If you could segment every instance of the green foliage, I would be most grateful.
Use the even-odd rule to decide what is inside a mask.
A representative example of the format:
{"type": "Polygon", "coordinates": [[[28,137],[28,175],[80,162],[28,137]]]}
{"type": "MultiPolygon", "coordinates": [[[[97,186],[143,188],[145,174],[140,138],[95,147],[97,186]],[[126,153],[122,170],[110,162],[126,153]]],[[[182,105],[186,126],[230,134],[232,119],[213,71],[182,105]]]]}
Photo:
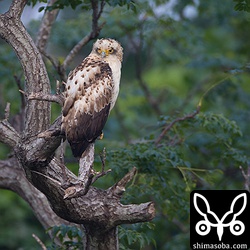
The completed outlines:
{"type": "Polygon", "coordinates": [[[245,11],[250,12],[250,1],[248,0],[235,0],[233,1],[237,3],[235,4],[234,9],[237,11],[245,11]]]}
{"type": "Polygon", "coordinates": [[[240,136],[242,136],[242,132],[236,122],[228,119],[221,114],[207,113],[206,114],[202,113],[197,117],[197,121],[201,124],[199,125],[204,128],[211,134],[212,134],[220,140],[224,142],[225,143],[232,144],[233,137],[234,138],[240,136]]]}
{"type": "Polygon", "coordinates": [[[132,9],[134,12],[136,9],[136,2],[132,0],[106,0],[106,1],[111,7],[122,6],[127,6],[128,9],[132,9]]]}
{"type": "MultiPolygon", "coordinates": [[[[81,229],[75,226],[70,226],[62,224],[62,225],[53,227],[48,229],[47,232],[51,231],[53,236],[53,243],[47,246],[47,250],[51,250],[58,249],[56,250],[71,249],[79,250],[83,249],[83,239],[84,235],[81,229]],[[56,238],[60,240],[61,247],[59,247],[55,240],[56,238]]],[[[122,250],[137,249],[141,249],[152,242],[153,245],[156,245],[155,240],[150,238],[146,234],[141,231],[146,228],[154,231],[155,225],[149,222],[147,223],[132,225],[132,229],[126,229],[120,226],[119,231],[120,249],[122,250]],[[128,248],[128,246],[131,247],[133,248],[128,248]]]]}
{"type": "MultiPolygon", "coordinates": [[[[44,11],[42,10],[49,11],[56,9],[63,9],[69,7],[73,9],[74,11],[79,5],[82,9],[89,10],[91,9],[92,1],[90,0],[58,0],[52,5],[48,6],[44,6],[39,8],[39,12],[44,11]]],[[[114,7],[118,5],[118,6],[122,6],[126,5],[128,9],[130,8],[134,10],[135,10],[135,4],[133,0],[106,0],[105,2],[109,4],[110,6],[114,7]]],[[[46,0],[28,0],[28,5],[30,5],[34,6],[38,3],[47,3],[50,1],[46,0]]]]}
{"type": "Polygon", "coordinates": [[[154,246],[156,246],[155,240],[154,239],[150,239],[146,234],[142,232],[143,228],[147,228],[151,230],[154,230],[155,225],[152,223],[146,223],[140,224],[142,223],[138,224],[135,224],[131,226],[132,229],[125,228],[120,226],[119,229],[119,236],[120,250],[125,250],[142,249],[146,246],[150,244],[151,240],[154,246]]]}
{"type": "Polygon", "coordinates": [[[44,10],[44,9],[48,11],[55,9],[63,9],[67,7],[71,7],[74,11],[77,7],[77,6],[82,5],[86,8],[90,9],[90,5],[91,1],[85,0],[87,1],[79,0],[57,0],[53,5],[45,7],[42,7],[38,10],[40,11],[44,10]]]}
{"type": "Polygon", "coordinates": [[[32,5],[34,8],[35,4],[36,4],[40,2],[41,3],[48,3],[48,0],[28,0],[27,3],[27,5],[32,5]]]}
{"type": "Polygon", "coordinates": [[[37,219],[32,212],[31,208],[28,205],[24,200],[16,194],[11,191],[5,190],[0,190],[0,249],[7,249],[5,250],[14,249],[18,249],[20,246],[24,249],[33,249],[38,248],[37,242],[33,239],[32,234],[39,235],[39,237],[44,243],[49,239],[44,232],[44,230],[40,223],[37,222],[37,219]]]}
{"type": "Polygon", "coordinates": [[[79,250],[83,250],[83,237],[84,237],[82,232],[78,227],[74,226],[70,226],[62,224],[62,225],[53,227],[48,229],[47,232],[50,231],[51,231],[54,238],[52,239],[53,241],[52,245],[47,247],[48,250],[55,250],[53,249],[61,250],[66,249],[79,250]],[[58,244],[56,244],[55,240],[56,238],[60,240],[60,242],[62,245],[62,247],[59,247],[58,244]]]}

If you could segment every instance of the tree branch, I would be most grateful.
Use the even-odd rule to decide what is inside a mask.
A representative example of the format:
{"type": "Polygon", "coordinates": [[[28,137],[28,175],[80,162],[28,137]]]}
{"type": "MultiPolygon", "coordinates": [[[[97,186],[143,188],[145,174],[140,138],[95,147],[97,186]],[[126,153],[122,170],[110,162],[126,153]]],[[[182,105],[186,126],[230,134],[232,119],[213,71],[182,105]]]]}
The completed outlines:
{"type": "MultiPolygon", "coordinates": [[[[29,95],[27,97],[28,100],[36,100],[52,102],[58,103],[61,107],[62,105],[63,107],[64,99],[63,95],[59,94],[54,95],[50,94],[44,94],[40,92],[41,93],[32,93],[29,95]]],[[[26,93],[22,91],[23,95],[24,94],[26,93]]]]}
{"type": "Polygon", "coordinates": [[[13,148],[14,147],[16,146],[20,139],[20,137],[17,131],[11,126],[9,122],[5,119],[5,120],[0,121],[0,142],[2,142],[13,148]]]}
{"type": "Polygon", "coordinates": [[[21,143],[17,144],[14,149],[18,158],[22,164],[25,169],[27,174],[29,174],[30,169],[33,169],[33,165],[37,165],[37,167],[43,167],[47,166],[49,162],[53,159],[54,155],[56,149],[60,146],[63,135],[61,135],[61,115],[50,127],[49,129],[41,133],[36,136],[25,139],[21,143]]]}
{"type": "Polygon", "coordinates": [[[39,238],[39,237],[34,234],[32,234],[32,236],[37,242],[40,246],[41,246],[42,250],[47,250],[46,246],[44,244],[39,238]]]}
{"type": "Polygon", "coordinates": [[[8,11],[8,15],[15,18],[20,19],[21,17],[21,15],[25,6],[27,2],[27,0],[13,0],[11,5],[8,11]]]}
{"type": "Polygon", "coordinates": [[[73,59],[78,53],[82,47],[86,45],[91,39],[91,31],[90,33],[80,40],[73,48],[69,53],[64,61],[62,65],[62,68],[66,69],[67,66],[73,59]]]}
{"type": "MultiPolygon", "coordinates": [[[[0,15],[0,36],[10,44],[13,48],[17,55],[17,56],[21,63],[24,71],[26,87],[26,91],[28,94],[33,93],[42,92],[46,94],[50,93],[50,84],[46,69],[41,56],[34,43],[32,39],[26,30],[19,18],[20,18],[21,10],[17,8],[23,8],[26,2],[27,1],[23,1],[15,0],[12,4],[9,11],[4,14],[0,15]]],[[[34,135],[48,128],[50,121],[50,103],[46,102],[39,102],[35,100],[29,100],[26,105],[25,122],[25,127],[24,136],[34,135]]]]}
{"type": "Polygon", "coordinates": [[[201,106],[198,106],[196,110],[192,113],[186,115],[182,117],[177,118],[171,122],[171,123],[166,126],[158,137],[155,141],[156,146],[158,143],[159,145],[159,143],[164,137],[169,130],[178,122],[183,121],[185,120],[194,118],[197,114],[199,114],[201,106]]]}
{"type": "Polygon", "coordinates": [[[143,39],[143,35],[141,29],[140,32],[140,39],[139,44],[136,44],[132,38],[130,37],[131,44],[134,46],[136,52],[135,59],[136,65],[135,63],[136,73],[136,77],[138,81],[139,85],[143,91],[148,102],[157,115],[161,115],[162,114],[159,103],[159,99],[158,101],[152,94],[149,88],[148,89],[147,83],[143,80],[142,75],[142,65],[141,58],[143,43],[142,44],[143,39]]]}
{"type": "Polygon", "coordinates": [[[143,203],[138,205],[136,204],[125,205],[121,205],[117,207],[115,212],[113,213],[117,214],[117,221],[115,221],[115,225],[128,224],[132,224],[136,223],[149,221],[153,219],[155,216],[155,206],[153,202],[146,202],[148,203],[143,203]]]}
{"type": "MultiPolygon", "coordinates": [[[[56,19],[59,12],[59,9],[54,9],[50,11],[45,11],[38,33],[36,41],[36,45],[40,52],[43,53],[45,52],[46,47],[48,40],[50,36],[52,27],[56,19]]],[[[47,6],[51,6],[58,0],[50,0],[47,6]]]]}
{"type": "Polygon", "coordinates": [[[115,196],[121,198],[122,194],[125,192],[125,188],[128,183],[129,182],[133,179],[137,172],[137,171],[136,167],[133,167],[131,171],[128,173],[119,181],[112,187],[110,188],[110,192],[115,196]]]}
{"type": "Polygon", "coordinates": [[[250,166],[248,166],[248,167],[245,172],[242,166],[240,166],[240,168],[242,175],[244,179],[244,186],[246,190],[250,191],[250,166]]]}
{"type": "Polygon", "coordinates": [[[101,172],[96,172],[96,173],[92,180],[92,184],[100,178],[106,175],[113,170],[109,169],[105,171],[106,157],[106,149],[104,148],[102,152],[101,154],[100,152],[100,157],[102,164],[102,168],[101,172]]]}
{"type": "Polygon", "coordinates": [[[63,63],[62,68],[65,70],[68,65],[79,52],[82,47],[86,45],[89,41],[95,38],[99,35],[100,31],[103,27],[105,24],[106,23],[102,23],[99,27],[98,22],[98,21],[100,18],[105,5],[105,1],[101,1],[100,10],[99,8],[98,1],[96,0],[91,0],[92,10],[92,29],[90,33],[88,34],[81,40],[75,45],[66,58],[63,63]]]}
{"type": "Polygon", "coordinates": [[[65,190],[64,200],[65,199],[72,198],[81,196],[85,195],[88,191],[92,182],[92,180],[94,176],[93,164],[94,160],[94,143],[92,143],[88,147],[79,161],[79,175],[78,173],[79,178],[77,182],[75,183],[68,184],[71,186],[65,190]]]}
{"type": "MultiPolygon", "coordinates": [[[[78,178],[55,158],[42,167],[37,162],[29,161],[26,155],[29,150],[28,148],[25,155],[24,151],[19,157],[19,161],[29,166],[30,171],[26,170],[27,177],[39,190],[45,194],[49,201],[54,212],[63,219],[79,224],[90,225],[95,225],[102,230],[106,231],[122,223],[133,223],[143,221],[148,221],[154,217],[154,207],[153,203],[146,203],[138,205],[133,204],[124,206],[120,203],[120,199],[127,183],[132,179],[136,172],[136,169],[134,168],[112,188],[106,190],[98,189],[90,185],[87,191],[88,193],[79,191],[77,196],[69,197],[65,198],[65,192],[68,187],[63,185],[66,177],[72,185],[71,187],[75,187],[73,183],[76,183],[76,187],[81,187],[77,185],[80,183],[78,178]]],[[[91,149],[89,154],[92,154],[91,149]]],[[[87,177],[86,180],[88,182],[87,177]]]]}
{"type": "Polygon", "coordinates": [[[103,164],[102,168],[102,172],[96,172],[93,167],[94,159],[94,143],[93,143],[89,145],[89,146],[83,154],[79,161],[79,165],[78,182],[74,183],[67,183],[65,184],[70,186],[65,190],[65,194],[64,199],[72,198],[81,196],[85,195],[88,191],[90,187],[90,185],[94,183],[98,178],[102,177],[108,173],[110,172],[110,170],[106,171],[104,171],[104,163],[102,158],[102,162],[103,164]]]}

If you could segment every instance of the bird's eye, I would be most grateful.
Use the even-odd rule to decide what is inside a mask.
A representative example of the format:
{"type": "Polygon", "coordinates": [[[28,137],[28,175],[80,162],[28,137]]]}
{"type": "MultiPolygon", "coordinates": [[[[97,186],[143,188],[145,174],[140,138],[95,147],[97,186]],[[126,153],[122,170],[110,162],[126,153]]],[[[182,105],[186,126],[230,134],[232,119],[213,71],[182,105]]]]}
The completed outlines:
{"type": "Polygon", "coordinates": [[[114,50],[115,49],[111,48],[108,50],[111,55],[114,51],[114,50]]]}
{"type": "Polygon", "coordinates": [[[99,48],[96,49],[97,53],[101,54],[102,50],[99,48]]]}

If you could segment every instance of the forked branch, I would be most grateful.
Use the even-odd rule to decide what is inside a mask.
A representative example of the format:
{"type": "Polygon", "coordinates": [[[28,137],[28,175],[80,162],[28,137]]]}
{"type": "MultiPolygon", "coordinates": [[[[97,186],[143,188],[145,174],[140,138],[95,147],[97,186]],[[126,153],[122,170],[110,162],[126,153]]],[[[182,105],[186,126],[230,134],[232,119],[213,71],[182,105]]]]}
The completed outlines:
{"type": "Polygon", "coordinates": [[[110,188],[110,192],[115,196],[121,198],[122,194],[125,192],[125,188],[128,183],[133,179],[137,172],[137,171],[136,167],[133,167],[124,177],[113,186],[110,188]]]}
{"type": "Polygon", "coordinates": [[[197,114],[199,114],[201,106],[198,106],[196,110],[192,113],[186,115],[182,117],[179,117],[175,119],[165,127],[161,133],[155,141],[155,143],[157,146],[171,128],[178,122],[184,121],[190,119],[194,118],[197,114]]]}
{"type": "Polygon", "coordinates": [[[105,1],[102,0],[99,7],[99,1],[95,0],[91,0],[92,10],[92,30],[75,45],[70,52],[64,61],[62,65],[62,67],[65,71],[66,68],[73,59],[79,52],[83,46],[84,46],[91,40],[97,37],[105,24],[106,23],[102,23],[100,26],[98,23],[99,20],[103,11],[105,5],[105,1]]]}

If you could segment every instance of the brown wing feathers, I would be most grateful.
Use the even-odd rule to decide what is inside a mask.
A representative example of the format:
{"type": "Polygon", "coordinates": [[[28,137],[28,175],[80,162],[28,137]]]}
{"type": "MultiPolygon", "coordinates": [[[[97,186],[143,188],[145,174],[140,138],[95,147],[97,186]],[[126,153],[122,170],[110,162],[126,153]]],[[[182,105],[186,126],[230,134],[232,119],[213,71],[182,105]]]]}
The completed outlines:
{"type": "Polygon", "coordinates": [[[101,134],[108,117],[110,109],[110,104],[112,96],[112,73],[108,64],[104,62],[97,62],[88,58],[86,58],[81,65],[76,68],[69,76],[66,86],[66,98],[63,110],[62,130],[64,131],[69,142],[74,156],[79,158],[91,142],[94,142],[101,134]]]}
{"type": "Polygon", "coordinates": [[[83,113],[78,119],[79,119],[79,123],[77,124],[77,128],[74,128],[73,131],[69,131],[68,135],[67,137],[71,147],[74,156],[76,157],[80,157],[84,151],[85,151],[89,144],[95,141],[101,134],[108,117],[110,105],[107,105],[102,111],[98,112],[99,113],[95,112],[92,115],[83,113]]]}

